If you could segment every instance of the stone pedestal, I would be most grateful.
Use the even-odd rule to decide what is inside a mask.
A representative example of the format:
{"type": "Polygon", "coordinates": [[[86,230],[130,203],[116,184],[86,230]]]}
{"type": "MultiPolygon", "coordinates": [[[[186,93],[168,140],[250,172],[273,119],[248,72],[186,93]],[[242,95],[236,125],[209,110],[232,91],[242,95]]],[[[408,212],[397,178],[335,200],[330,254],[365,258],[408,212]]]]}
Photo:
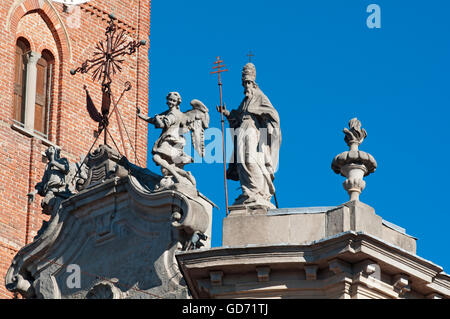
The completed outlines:
{"type": "Polygon", "coordinates": [[[358,201],[351,201],[336,207],[314,207],[270,210],[239,207],[231,207],[229,216],[224,219],[223,230],[223,247],[176,253],[176,257],[189,288],[194,298],[264,298],[381,299],[450,298],[450,277],[438,266],[416,255],[416,239],[406,234],[405,230],[384,220],[376,214],[373,208],[358,201]]]}
{"type": "Polygon", "coordinates": [[[267,210],[263,208],[251,210],[241,207],[230,208],[230,214],[223,222],[223,246],[235,246],[281,244],[300,244],[318,240],[348,231],[364,232],[412,253],[416,253],[416,239],[406,234],[404,230],[384,220],[376,214],[373,208],[359,201],[351,201],[337,207],[314,207],[267,210]]]}

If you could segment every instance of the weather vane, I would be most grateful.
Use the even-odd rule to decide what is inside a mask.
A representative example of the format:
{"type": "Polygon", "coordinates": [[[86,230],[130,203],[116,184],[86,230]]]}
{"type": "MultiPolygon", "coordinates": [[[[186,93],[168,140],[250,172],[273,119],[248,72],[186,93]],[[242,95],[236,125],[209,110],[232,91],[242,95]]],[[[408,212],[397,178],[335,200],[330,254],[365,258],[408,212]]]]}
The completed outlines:
{"type": "Polygon", "coordinates": [[[224,69],[225,67],[226,66],[222,64],[224,60],[220,60],[220,57],[218,56],[216,61],[213,63],[217,65],[212,67],[214,68],[212,69],[217,69],[216,71],[212,71],[211,74],[218,74],[218,81],[220,96],[220,105],[218,109],[220,108],[221,118],[222,137],[223,149],[224,176],[225,191],[226,213],[228,216],[228,200],[227,187],[226,158],[225,145],[224,122],[223,112],[224,106],[222,98],[222,90],[221,73],[226,71],[227,73],[228,69],[224,69]]]}
{"type": "MultiPolygon", "coordinates": [[[[79,68],[70,70],[70,74],[74,75],[79,72],[83,74],[93,70],[92,77],[94,81],[101,81],[102,85],[102,98],[101,113],[97,111],[90,98],[86,86],[85,88],[88,98],[87,106],[90,117],[95,121],[99,123],[99,136],[104,129],[104,143],[106,146],[107,136],[107,127],[109,123],[109,114],[111,103],[111,91],[112,75],[122,71],[121,65],[124,61],[123,56],[134,54],[139,47],[146,44],[145,40],[138,41],[134,40],[127,42],[125,35],[126,31],[123,30],[117,34],[117,27],[114,23],[115,17],[113,13],[109,15],[110,20],[106,29],[106,42],[100,41],[95,46],[94,57],[83,62],[79,68]]],[[[128,84],[126,91],[130,89],[128,84]]]]}

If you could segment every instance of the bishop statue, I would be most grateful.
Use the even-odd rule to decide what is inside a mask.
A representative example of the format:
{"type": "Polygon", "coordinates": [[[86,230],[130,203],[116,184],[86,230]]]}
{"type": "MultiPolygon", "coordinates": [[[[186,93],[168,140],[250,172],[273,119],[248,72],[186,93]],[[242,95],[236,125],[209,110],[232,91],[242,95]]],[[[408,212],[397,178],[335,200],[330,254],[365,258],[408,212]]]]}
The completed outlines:
{"type": "Polygon", "coordinates": [[[253,63],[247,63],[244,67],[242,73],[242,81],[245,97],[237,109],[229,111],[224,107],[217,107],[218,111],[223,113],[228,121],[234,137],[234,146],[233,155],[227,170],[227,179],[240,181],[242,193],[234,202],[234,206],[243,205],[248,207],[253,206],[262,206],[268,208],[275,208],[270,199],[275,195],[274,174],[277,169],[281,142],[280,119],[278,113],[269,100],[256,83],[256,69],[253,63]]]}

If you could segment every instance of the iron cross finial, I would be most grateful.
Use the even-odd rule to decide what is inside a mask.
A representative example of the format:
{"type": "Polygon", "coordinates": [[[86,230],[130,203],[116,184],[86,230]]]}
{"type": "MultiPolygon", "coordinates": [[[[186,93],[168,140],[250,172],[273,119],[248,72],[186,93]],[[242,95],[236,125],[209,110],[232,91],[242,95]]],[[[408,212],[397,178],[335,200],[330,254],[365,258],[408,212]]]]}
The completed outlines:
{"type": "Polygon", "coordinates": [[[251,49],[247,55],[249,58],[249,62],[251,62],[251,58],[255,56],[251,51],[251,49]]]}
{"type": "Polygon", "coordinates": [[[93,120],[99,123],[99,132],[105,130],[105,146],[106,144],[106,130],[109,123],[108,118],[112,99],[111,92],[112,75],[122,71],[121,65],[124,61],[123,56],[134,54],[139,47],[146,44],[145,40],[138,41],[134,40],[128,42],[125,35],[126,31],[123,30],[117,34],[117,27],[114,22],[116,18],[114,14],[109,14],[110,19],[105,33],[106,37],[106,42],[100,41],[95,45],[94,57],[83,62],[81,66],[76,69],[73,69],[69,72],[73,75],[79,72],[83,74],[93,70],[92,75],[93,81],[102,81],[102,96],[101,115],[95,108],[87,90],[86,89],[87,99],[87,107],[90,115],[93,120]]]}
{"type": "Polygon", "coordinates": [[[106,29],[106,42],[100,41],[95,45],[94,57],[83,62],[81,66],[69,72],[73,75],[79,72],[82,73],[86,73],[93,69],[92,77],[94,81],[98,81],[102,80],[102,90],[108,93],[112,82],[111,76],[123,70],[121,65],[124,61],[123,56],[135,53],[137,48],[143,45],[147,45],[145,40],[138,41],[134,40],[127,43],[125,37],[126,31],[123,30],[116,35],[117,27],[114,23],[115,17],[113,13],[109,15],[110,20],[106,29]]]}

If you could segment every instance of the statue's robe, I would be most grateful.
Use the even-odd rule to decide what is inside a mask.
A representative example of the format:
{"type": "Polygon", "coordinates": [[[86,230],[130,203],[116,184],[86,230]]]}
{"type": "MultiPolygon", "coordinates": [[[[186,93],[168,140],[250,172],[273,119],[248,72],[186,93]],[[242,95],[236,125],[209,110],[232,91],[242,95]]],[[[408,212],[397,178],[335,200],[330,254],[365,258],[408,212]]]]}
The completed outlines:
{"type": "Polygon", "coordinates": [[[155,125],[155,127],[164,129],[155,143],[152,150],[153,155],[157,154],[170,164],[174,164],[178,167],[183,168],[186,164],[194,162],[191,157],[184,153],[185,140],[184,136],[180,134],[180,129],[184,128],[186,120],[186,116],[177,108],[173,108],[172,110],[168,110],[160,114],[161,119],[163,126],[155,125]]]}
{"type": "Polygon", "coordinates": [[[53,204],[55,201],[55,197],[58,196],[61,198],[68,198],[71,194],[69,187],[70,181],[67,177],[70,171],[70,167],[69,162],[66,158],[56,158],[56,161],[60,164],[65,168],[62,169],[50,164],[51,163],[47,164],[42,180],[35,185],[35,189],[37,190],[38,194],[45,198],[41,201],[41,205],[44,214],[50,214],[52,210],[53,204]]]}
{"type": "Polygon", "coordinates": [[[271,198],[275,193],[275,188],[273,183],[274,177],[274,173],[277,169],[281,140],[280,121],[278,113],[269,100],[259,88],[256,88],[254,94],[250,98],[245,97],[237,110],[231,111],[228,117],[231,128],[235,129],[234,136],[234,150],[232,160],[227,170],[227,178],[233,180],[239,180],[241,184],[242,193],[236,200],[234,205],[242,205],[257,204],[273,208],[273,204],[270,202],[271,198]]]}

